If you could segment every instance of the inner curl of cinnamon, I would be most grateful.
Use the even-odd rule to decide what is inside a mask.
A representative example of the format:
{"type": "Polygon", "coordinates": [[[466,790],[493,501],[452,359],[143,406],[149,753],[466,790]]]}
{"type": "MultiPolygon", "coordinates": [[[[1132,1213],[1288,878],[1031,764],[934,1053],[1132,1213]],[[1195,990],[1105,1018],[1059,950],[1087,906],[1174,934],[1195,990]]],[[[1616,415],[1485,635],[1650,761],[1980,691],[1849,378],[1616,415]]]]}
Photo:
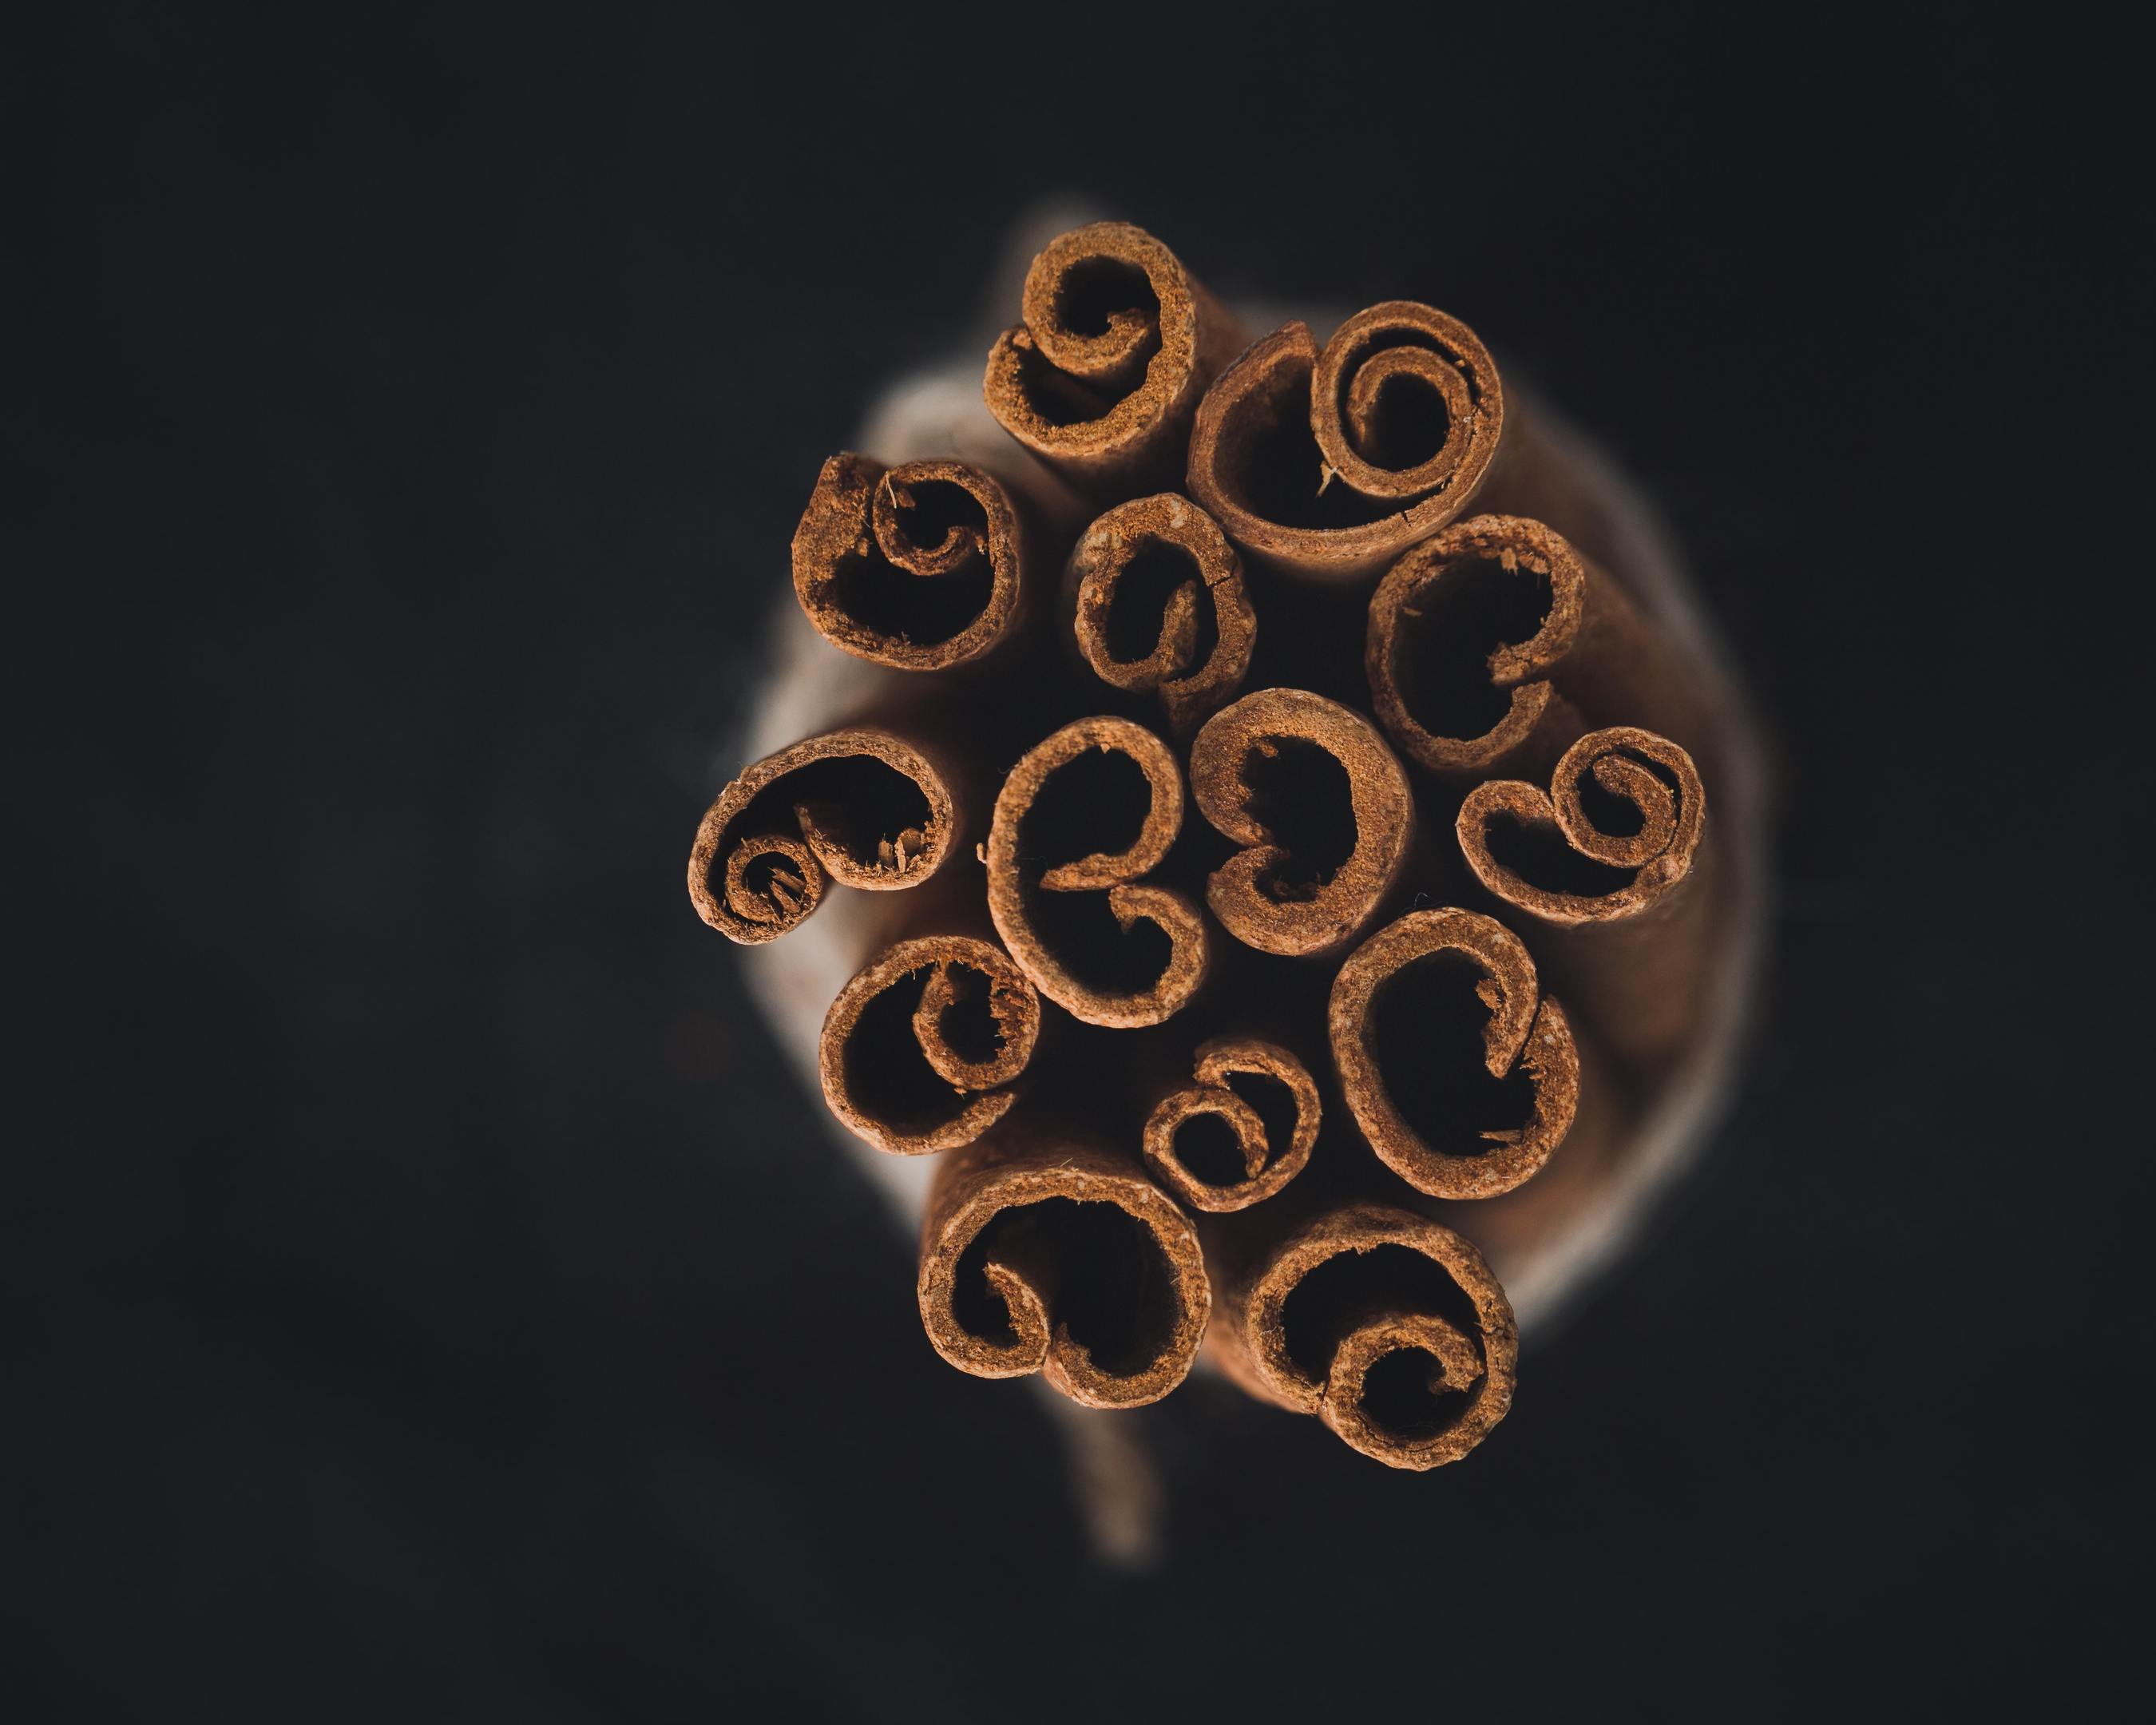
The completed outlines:
{"type": "Polygon", "coordinates": [[[1385,301],[1347,320],[1320,350],[1307,325],[1294,321],[1251,346],[1207,391],[1194,419],[1188,461],[1189,490],[1236,542],[1293,572],[1316,577],[1354,577],[1453,520],[1468,506],[1500,444],[1505,411],[1502,382],[1487,350],[1463,322],[1424,304],[1385,301]]]}
{"type": "Polygon", "coordinates": [[[1158,737],[1131,721],[1104,716],[1079,720],[1055,732],[1022,757],[1007,776],[995,803],[986,850],[988,902],[998,936],[1040,993],[1088,1024],[1125,1029],[1160,1023],[1183,1006],[1204,979],[1207,957],[1205,926],[1198,907],[1179,891],[1140,883],[1164,859],[1182,827],[1183,783],[1173,755],[1158,737]]]}
{"type": "Polygon", "coordinates": [[[1547,724],[1556,692],[1549,680],[1578,644],[1587,606],[1587,575],[1580,559],[1566,539],[1541,523],[1522,517],[1480,516],[1455,525],[1404,553],[1386,574],[1370,600],[1364,667],[1375,712],[1394,743],[1410,759],[1433,772],[1454,778],[1485,773],[1515,754],[1547,724]]]}
{"type": "Polygon", "coordinates": [[[912,461],[889,469],[865,456],[843,453],[825,461],[792,544],[795,595],[823,638],[855,656],[902,670],[942,670],[978,657],[993,647],[1014,621],[1020,592],[1020,532],[1013,501],[1002,486],[980,468],[948,459],[912,461]]]}
{"type": "Polygon", "coordinates": [[[987,1142],[953,1152],[939,1169],[925,1228],[918,1292],[923,1322],[932,1344],[948,1363],[978,1377],[1006,1378],[1041,1372],[1052,1388],[1086,1405],[1108,1409],[1140,1405],[1165,1396],[1188,1374],[1210,1312],[1211,1296],[1197,1238],[1188,1219],[1166,1196],[1117,1158],[1093,1147],[1046,1137],[1013,1142],[987,1142]]]}
{"type": "Polygon", "coordinates": [[[1482,884],[1503,901],[1552,923],[1573,924],[1626,917],[1653,907],[1689,879],[1705,829],[1705,792],[1691,757],[1679,745],[1645,729],[1622,726],[1586,733],[1567,751],[1555,768],[1549,793],[1522,781],[1491,781],[1477,787],[1464,799],[1456,827],[1464,855],[1482,884]]]}
{"type": "Polygon", "coordinates": [[[722,790],[701,821],[687,865],[688,891],[700,917],[737,942],[751,945],[774,939],[799,926],[819,906],[829,881],[874,891],[911,888],[928,879],[946,860],[957,821],[953,798],[942,777],[921,751],[893,733],[872,726],[852,726],[805,740],[752,765],[722,790]]]}
{"type": "Polygon", "coordinates": [[[1333,983],[1328,1010],[1330,1041],[1346,1101],[1373,1151],[1401,1178],[1424,1194],[1454,1199],[1487,1198],[1517,1187],[1542,1168],[1570,1128],[1578,1102],[1579,1061],[1570,1027],[1558,1004],[1540,996],[1533,961],[1519,939],[1491,918],[1460,909],[1413,912],[1375,933],[1349,956],[1333,983]]]}
{"type": "Polygon", "coordinates": [[[1220,345],[1200,325],[1229,321],[1159,240],[1129,223],[1103,221],[1058,236],[1033,259],[1022,290],[1021,324],[1004,332],[990,352],[983,383],[983,398],[994,417],[1019,443],[1070,471],[1105,478],[1144,470],[1174,455],[1205,380],[1205,353],[1220,345]]]}
{"type": "Polygon", "coordinates": [[[1197,1049],[1193,1085],[1166,1095],[1152,1109],[1143,1127],[1142,1148],[1147,1166],[1170,1191],[1195,1209],[1218,1213],[1241,1209],[1279,1193],[1307,1164],[1321,1122],[1321,1102],[1316,1084],[1298,1058],[1279,1045],[1250,1036],[1212,1038],[1197,1049]],[[1204,1142],[1209,1127],[1214,1142],[1204,1142]]]}
{"type": "Polygon", "coordinates": [[[1209,719],[1196,735],[1191,753],[1192,793],[1205,819],[1241,849],[1209,876],[1207,901],[1224,926],[1242,942],[1262,951],[1291,957],[1322,952],[1353,937],[1373,918],[1401,875],[1412,836],[1414,805],[1404,771],[1373,726],[1352,710],[1306,691],[1270,688],[1245,696],[1209,719]]]}
{"type": "Polygon", "coordinates": [[[1353,1204],[1315,1219],[1280,1244],[1236,1296],[1228,1318],[1256,1389],[1290,1407],[1315,1414],[1358,1451],[1397,1467],[1423,1471],[1460,1459],[1480,1443],[1510,1409],[1517,1364],[1517,1327],[1509,1302],[1481,1255],[1467,1240],[1440,1224],[1385,1205],[1353,1204]]]}
{"type": "Polygon", "coordinates": [[[1134,500],[1101,514],[1086,530],[1074,550],[1069,567],[1075,586],[1072,628],[1081,654],[1098,676],[1115,688],[1132,691],[1157,691],[1172,730],[1180,735],[1231,696],[1247,672],[1257,633],[1255,612],[1245,590],[1240,560],[1214,521],[1178,495],[1166,493],[1134,500]]]}
{"type": "Polygon", "coordinates": [[[819,1070],[824,1096],[835,1116],[858,1137],[892,1154],[921,1154],[949,1149],[974,1141],[1005,1114],[1019,1097],[1014,1085],[1031,1059],[1040,1027],[1040,1005],[1032,985],[1009,957],[988,941],[937,935],[901,942],[850,980],[826,1014],[819,1047],[819,1070]]]}

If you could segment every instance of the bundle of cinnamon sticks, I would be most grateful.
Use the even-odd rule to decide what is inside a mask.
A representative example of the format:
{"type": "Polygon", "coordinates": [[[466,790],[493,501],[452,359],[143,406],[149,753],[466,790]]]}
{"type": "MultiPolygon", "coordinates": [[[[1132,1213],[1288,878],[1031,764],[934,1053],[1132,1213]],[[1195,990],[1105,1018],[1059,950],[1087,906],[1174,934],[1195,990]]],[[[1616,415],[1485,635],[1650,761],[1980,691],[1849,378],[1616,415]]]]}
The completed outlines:
{"type": "Polygon", "coordinates": [[[1591,457],[1516,397],[1472,330],[1431,305],[1391,300],[1347,317],[1321,346],[1306,324],[1249,330],[1158,239],[1130,224],[1097,222],[1059,235],[1035,256],[978,391],[989,421],[955,413],[909,450],[834,454],[816,477],[792,546],[794,598],[817,638],[823,722],[741,771],[705,814],[688,860],[689,895],[703,921],[743,947],[801,944],[777,994],[820,1014],[813,1059],[831,1114],[879,1158],[926,1169],[917,1298],[928,1341],[955,1368],[988,1378],[1034,1374],[1084,1406],[1125,1409],[1166,1397],[1203,1355],[1256,1397],[1317,1417],[1358,1451],[1417,1470],[1464,1456],[1504,1417],[1513,1395],[1519,1327],[1504,1281],[1589,1255],[1684,1125],[1671,1125],[1734,1034],[1750,877],[1742,713],[1591,457]]]}

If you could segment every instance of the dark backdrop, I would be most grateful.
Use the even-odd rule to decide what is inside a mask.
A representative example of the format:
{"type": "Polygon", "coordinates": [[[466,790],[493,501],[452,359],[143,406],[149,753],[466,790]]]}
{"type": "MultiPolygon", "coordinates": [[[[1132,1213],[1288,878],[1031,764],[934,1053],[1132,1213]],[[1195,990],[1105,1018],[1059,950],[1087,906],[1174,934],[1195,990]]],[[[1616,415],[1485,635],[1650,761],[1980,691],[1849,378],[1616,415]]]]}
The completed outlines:
{"type": "Polygon", "coordinates": [[[723,1717],[752,1696],[812,1718],[1147,1717],[1143,1692],[1253,1717],[1389,1702],[1424,1715],[1775,1717],[1819,1696],[1856,1711],[2093,1682],[2139,1608],[2111,1559],[2144,1507],[2113,1397],[2147,1385],[2134,1300],[2148,1147],[2110,1093],[2147,1058],[2128,823],[2146,781],[2107,734],[2140,700],[2139,415],[2149,357],[2138,190],[2115,185],[2137,120],[2108,46],[2053,18],[1922,10],[1858,26],[1740,8],[1382,23],[1348,10],[1183,37],[1164,16],[1117,12],[638,20],[505,5],[333,24],[305,7],[182,23],[158,8],[85,8],[50,47],[11,55],[14,382],[8,387],[14,1046],[7,1271],[29,1340],[8,1370],[22,1525],[6,1539],[10,1631],[40,1718],[723,1717]],[[1516,1412],[1468,1466],[1407,1478],[1204,1383],[1145,1415],[1173,1492],[1170,1559],[1136,1579],[1091,1566],[1035,1399],[945,1368],[918,1332],[908,1246],[831,1146],[680,890],[681,858],[741,711],[748,650],[727,607],[775,588],[808,481],[886,372],[965,339],[1005,224],[1040,195],[1075,190],[1158,231],[1217,286],[1355,302],[1409,293],[1456,310],[1618,452],[1666,509],[1776,730],[1784,777],[1776,970],[1752,1077],[1708,1166],[1563,1333],[1530,1348],[1516,1412]],[[790,1219],[814,1204],[842,1244],[809,1258],[790,1219]]]}

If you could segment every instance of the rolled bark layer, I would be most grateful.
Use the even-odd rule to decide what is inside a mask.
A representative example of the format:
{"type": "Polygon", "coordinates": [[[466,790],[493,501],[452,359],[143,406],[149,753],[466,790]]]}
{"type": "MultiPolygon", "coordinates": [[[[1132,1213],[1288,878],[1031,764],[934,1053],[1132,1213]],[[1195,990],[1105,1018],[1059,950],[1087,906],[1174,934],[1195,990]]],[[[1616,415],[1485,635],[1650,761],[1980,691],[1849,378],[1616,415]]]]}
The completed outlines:
{"type": "Polygon", "coordinates": [[[1002,1117],[1019,1097],[1014,1085],[1031,1059],[1040,1029],[1040,1002],[1024,972],[994,944],[961,936],[941,935],[901,941],[855,977],[830,1006],[821,1035],[819,1060],[824,1094],[834,1116],[860,1138],[886,1152],[915,1156],[973,1142],[1002,1117]]]}
{"type": "Polygon", "coordinates": [[[1054,1389],[1091,1408],[1128,1408],[1160,1399],[1187,1376],[1209,1320],[1212,1296],[1195,1231],[1178,1208],[1119,1156],[1053,1131],[1006,1132],[945,1156],[927,1204],[917,1290],[929,1340],[948,1363],[978,1377],[1005,1378],[1041,1373],[1054,1389]]]}
{"type": "Polygon", "coordinates": [[[1458,1460],[1480,1443],[1509,1410],[1515,1380],[1518,1339],[1512,1307],[1475,1246],[1444,1225],[1390,1205],[1353,1203],[1312,1217],[1260,1255],[1251,1269],[1224,1292],[1214,1338],[1224,1367],[1250,1392],[1301,1413],[1314,1414],[1353,1449],[1394,1467],[1422,1471],[1458,1460]]]}
{"type": "Polygon", "coordinates": [[[1183,782],[1174,756],[1160,739],[1132,721],[1106,716],[1079,720],[1058,730],[1024,755],[1007,775],[994,806],[986,850],[988,901],[998,936],[1040,993],[1085,1023],[1124,1029],[1159,1024],[1189,1000],[1206,973],[1207,938],[1203,917],[1187,895],[1142,881],[1167,855],[1183,825],[1183,782]],[[1098,896],[1106,916],[1086,920],[1088,906],[1072,901],[1098,896]],[[1123,938],[1102,926],[1111,920],[1123,938]]]}
{"type": "Polygon", "coordinates": [[[1247,672],[1255,639],[1255,614],[1245,591],[1240,560],[1216,524],[1195,506],[1171,493],[1137,499],[1106,511],[1086,527],[1071,556],[1072,630],[1080,654],[1101,680],[1122,691],[1157,692],[1172,732],[1179,737],[1230,697],[1247,672]]]}
{"type": "Polygon", "coordinates": [[[1104,221],[1060,235],[1034,258],[1023,287],[1020,324],[1004,332],[990,352],[982,393],[989,410],[1010,436],[1077,484],[1091,488],[1171,480],[1178,475],[1193,414],[1205,386],[1243,344],[1241,328],[1157,239],[1129,223],[1104,221]]]}
{"type": "Polygon", "coordinates": [[[829,881],[869,891],[896,891],[919,886],[943,865],[961,816],[947,774],[923,747],[886,728],[850,726],[807,739],[752,765],[721,792],[704,816],[691,848],[687,875],[690,897],[701,919],[739,944],[768,942],[797,927],[817,909],[829,881]]]}
{"type": "Polygon", "coordinates": [[[977,660],[992,649],[1011,628],[1019,608],[1025,531],[1010,492],[980,466],[949,459],[917,460],[888,468],[863,455],[842,453],[826,460],[792,542],[793,575],[797,599],[822,637],[842,650],[875,663],[906,670],[945,670],[977,660]]]}
{"type": "Polygon", "coordinates": [[[1163,1096],[1146,1119],[1142,1137],[1144,1161],[1156,1179],[1182,1201],[1202,1211],[1226,1212],[1244,1209],[1277,1194],[1307,1164],[1321,1123],[1322,1105],[1316,1083],[1295,1054],[1276,1043],[1254,1037],[1211,1038],[1196,1050],[1193,1083],[1163,1096]],[[1188,1140],[1190,1127],[1206,1119],[1216,1121],[1230,1134],[1240,1168],[1202,1169],[1194,1163],[1188,1140]],[[1238,1078],[1275,1085],[1283,1091],[1292,1114],[1284,1132],[1270,1125],[1258,1106],[1233,1087],[1238,1078]]]}
{"type": "Polygon", "coordinates": [[[1355,711],[1309,691],[1273,688],[1245,696],[1207,721],[1192,743],[1191,777],[1194,798],[1209,823],[1241,849],[1207,880],[1207,902],[1224,927],[1245,944],[1275,955],[1308,956],[1339,947],[1369,922],[1401,877],[1414,831],[1414,804],[1404,772],[1374,726],[1355,711]]]}
{"type": "Polygon", "coordinates": [[[1535,1175],[1565,1138],[1579,1105],[1580,1062],[1569,1024],[1559,1004],[1541,996],[1533,960],[1519,938],[1491,918],[1460,909],[1413,912],[1378,932],[1349,955],[1332,983],[1327,1019],[1336,1069],[1350,1111],[1375,1153],[1407,1183],[1430,1195],[1454,1199],[1487,1198],[1511,1190],[1535,1175]],[[1404,985],[1418,973],[1424,983],[1442,982],[1445,994],[1409,1000],[1404,985]]]}
{"type": "Polygon", "coordinates": [[[1320,351],[1307,325],[1294,321],[1254,344],[1208,389],[1194,422],[1188,470],[1189,491],[1240,547],[1289,575],[1334,582],[1359,578],[1455,518],[1468,506],[1498,449],[1506,418],[1502,384],[1488,352],[1465,324],[1432,306],[1405,300],[1382,302],[1348,320],[1320,351]]]}

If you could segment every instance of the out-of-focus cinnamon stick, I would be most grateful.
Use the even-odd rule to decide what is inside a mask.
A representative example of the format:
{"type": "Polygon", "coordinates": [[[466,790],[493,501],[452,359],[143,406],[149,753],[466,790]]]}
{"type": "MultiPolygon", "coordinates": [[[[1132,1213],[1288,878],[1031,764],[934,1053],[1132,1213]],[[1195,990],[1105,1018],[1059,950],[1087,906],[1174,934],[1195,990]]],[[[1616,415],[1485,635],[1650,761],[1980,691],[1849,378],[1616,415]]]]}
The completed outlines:
{"type": "Polygon", "coordinates": [[[1707,842],[1706,791],[1690,754],[1672,742],[1639,727],[1619,726],[1584,735],[1558,761],[1548,793],[1522,781],[1492,780],[1470,791],[1456,818],[1460,846],[1476,875],[1496,897],[1544,924],[1545,961],[1563,969],[1567,989],[1614,1054],[1634,1062],[1650,1062],[1666,1054],[1693,1029],[1712,955],[1713,854],[1707,842]]]}
{"type": "Polygon", "coordinates": [[[1509,1190],[1535,1175],[1569,1132],[1580,1101],[1580,1060],[1569,1024],[1558,1002],[1541,995],[1533,960],[1520,939],[1488,916],[1450,908],[1409,913],[1370,937],[1349,955],[1332,983],[1327,1019],[1335,1065],[1349,1110],[1378,1158],[1417,1190],[1446,1199],[1485,1198],[1509,1190]]]}
{"type": "Polygon", "coordinates": [[[1156,1178],[1183,1203],[1203,1211],[1225,1212],[1241,1209],[1275,1195],[1307,1164],[1321,1124],[1322,1106],[1316,1083],[1296,1055],[1278,1043],[1252,1037],[1211,1038],[1196,1050],[1193,1083],[1163,1096],[1146,1119],[1142,1139],[1144,1160],[1156,1178]],[[1219,1122],[1231,1136],[1240,1169],[1202,1168],[1194,1163],[1187,1129],[1208,1118],[1219,1122]],[[1274,1084],[1284,1090],[1292,1111],[1292,1124],[1284,1135],[1270,1128],[1259,1109],[1232,1087],[1238,1078],[1274,1084]]]}
{"type": "Polygon", "coordinates": [[[819,1057],[824,1093],[833,1112],[856,1137],[897,1154],[921,1154],[952,1148],[977,1139],[1005,1114],[1019,1096],[1014,1086],[1031,1057],[1040,1029],[1040,1005],[1031,983],[1009,956],[988,942],[947,933],[901,941],[858,974],[833,1003],[824,1021],[819,1057]]]}
{"type": "Polygon", "coordinates": [[[985,851],[988,906],[1000,938],[1040,993],[1086,1023],[1123,1029],[1157,1024],[1173,1015],[1196,991],[1206,972],[1207,937],[1201,913],[1181,891],[1141,882],[1166,856],[1182,827],[1183,783],[1173,754],[1160,739],[1132,721],[1106,716],[1078,720],[1051,734],[1012,767],[996,799],[985,851]]]}
{"type": "Polygon", "coordinates": [[[826,641],[857,657],[904,670],[943,670],[979,659],[1004,638],[1019,614],[1031,535],[1014,496],[996,478],[978,465],[947,459],[916,460],[889,468],[865,456],[846,452],[825,461],[792,543],[793,579],[800,606],[826,641]]]}
{"type": "Polygon", "coordinates": [[[1509,770],[1541,771],[1590,724],[1622,718],[1694,737],[1707,731],[1710,706],[1693,670],[1643,619],[1624,590],[1547,525],[1522,517],[1481,516],[1457,524],[1405,552],[1387,572],[1370,601],[1364,664],[1374,711],[1392,741],[1415,763],[1451,779],[1476,778],[1509,770]]]}
{"type": "Polygon", "coordinates": [[[1123,1158],[1050,1128],[1004,1129],[948,1154],[940,1162],[925,1215],[918,1294],[928,1338],[949,1363],[980,1377],[1003,1378],[1041,1372],[1053,1389],[1094,1408],[1134,1407],[1163,1397],[1187,1375],[1208,1322],[1212,1296],[1196,1234],[1180,1210],[1123,1158]]]}
{"type": "Polygon", "coordinates": [[[1179,475],[1193,414],[1204,388],[1244,344],[1241,327],[1158,239],[1132,224],[1103,221],[1060,234],[1034,258],[1022,289],[1021,323],[998,337],[988,358],[983,393],[989,410],[1012,437],[1074,482],[1094,489],[1173,483],[1179,475]]]}
{"type": "Polygon", "coordinates": [[[1190,493],[1245,550],[1289,575],[1334,582],[1358,578],[1454,519],[1468,506],[1498,449],[1506,418],[1502,384],[1487,349],[1459,319],[1416,301],[1387,301],[1349,318],[1320,351],[1307,325],[1294,321],[1252,345],[1207,391],[1194,419],[1187,472],[1190,493]]]}
{"type": "Polygon", "coordinates": [[[1304,690],[1267,689],[1243,697],[1208,720],[1194,738],[1191,757],[1192,793],[1205,819],[1225,837],[1243,847],[1208,879],[1207,901],[1224,926],[1245,944],[1271,953],[1301,956],[1326,952],[1351,938],[1373,918],[1400,877],[1414,830],[1414,804],[1404,772],[1374,726],[1348,707],[1304,690]]]}
{"type": "Polygon", "coordinates": [[[693,844],[687,871],[688,891],[700,917],[737,943],[769,942],[801,925],[821,903],[828,880],[868,891],[895,891],[919,886],[943,865],[962,819],[950,768],[924,746],[880,726],[857,725],[808,738],[752,765],[723,790],[705,814],[693,844]]]}
{"type": "Polygon", "coordinates": [[[1507,1414],[1514,1389],[1517,1333],[1507,1296],[1472,1244],[1442,1224],[1391,1206],[1358,1202],[1318,1213],[1279,1240],[1223,1290],[1210,1342],[1226,1371],[1251,1393],[1295,1410],[1316,1414],[1353,1449],[1398,1468],[1427,1470],[1466,1455],[1507,1414]]]}
{"type": "Polygon", "coordinates": [[[1245,590],[1240,559],[1219,529],[1203,511],[1178,495],[1167,492],[1122,503],[1094,520],[1077,542],[1070,562],[1073,634],[1081,656],[1102,680],[1122,691],[1157,691],[1172,732],[1179,737],[1234,694],[1248,670],[1256,634],[1255,614],[1245,590]],[[1158,622],[1148,637],[1143,626],[1158,612],[1158,622]]]}

